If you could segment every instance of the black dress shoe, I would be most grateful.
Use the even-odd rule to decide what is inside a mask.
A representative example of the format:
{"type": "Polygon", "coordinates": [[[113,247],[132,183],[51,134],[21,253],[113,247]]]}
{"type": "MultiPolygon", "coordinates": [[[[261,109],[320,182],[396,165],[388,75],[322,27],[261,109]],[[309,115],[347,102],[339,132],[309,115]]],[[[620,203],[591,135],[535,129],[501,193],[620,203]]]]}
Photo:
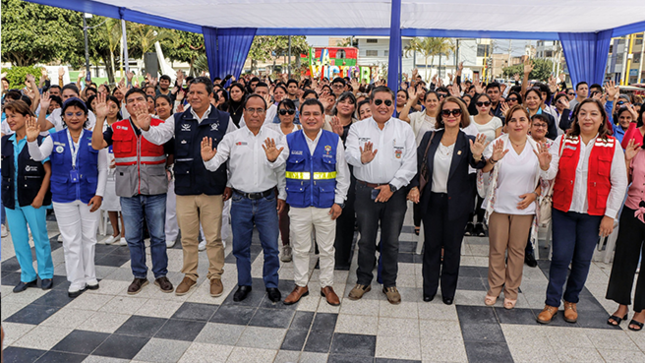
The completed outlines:
{"type": "Polygon", "coordinates": [[[486,236],[486,234],[482,223],[477,223],[475,226],[473,233],[473,236],[484,237],[486,236]]]}
{"type": "Polygon", "coordinates": [[[524,262],[530,267],[535,267],[537,266],[537,262],[533,253],[526,253],[525,256],[524,262]]]}
{"type": "Polygon", "coordinates": [[[26,290],[27,288],[32,287],[37,287],[37,280],[33,280],[35,281],[25,283],[21,281],[19,284],[14,287],[13,291],[14,293],[18,293],[26,290]]]}
{"type": "Polygon", "coordinates": [[[447,305],[451,305],[453,302],[453,298],[443,297],[443,303],[447,305]]]}
{"type": "Polygon", "coordinates": [[[469,236],[473,235],[474,229],[474,225],[472,222],[468,222],[464,233],[465,236],[469,236]]]}
{"type": "Polygon", "coordinates": [[[423,297],[423,301],[427,302],[431,302],[434,299],[435,295],[436,294],[430,295],[425,295],[424,293],[423,297]]]}
{"type": "Polygon", "coordinates": [[[234,302],[238,302],[243,301],[252,290],[252,286],[239,286],[237,290],[234,294],[233,299],[234,302]]]}
{"type": "Polygon", "coordinates": [[[41,282],[41,289],[44,290],[52,289],[53,285],[53,279],[42,279],[41,282]]]}
{"type": "Polygon", "coordinates": [[[269,300],[275,303],[279,302],[281,299],[281,295],[280,291],[276,288],[268,288],[266,289],[269,300]]]}

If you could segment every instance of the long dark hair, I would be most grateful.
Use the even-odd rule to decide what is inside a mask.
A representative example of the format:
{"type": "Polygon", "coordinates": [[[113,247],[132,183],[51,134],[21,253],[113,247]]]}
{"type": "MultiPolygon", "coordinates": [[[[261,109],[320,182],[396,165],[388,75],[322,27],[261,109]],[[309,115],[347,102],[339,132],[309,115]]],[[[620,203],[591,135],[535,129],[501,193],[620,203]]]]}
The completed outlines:
{"type": "Polygon", "coordinates": [[[607,128],[607,114],[601,102],[596,99],[588,98],[577,105],[577,109],[574,115],[574,119],[571,127],[567,133],[567,136],[574,136],[576,137],[580,135],[581,131],[578,118],[579,113],[582,106],[588,103],[593,103],[598,109],[602,117],[602,122],[598,130],[599,137],[605,140],[611,135],[611,131],[607,128]]]}

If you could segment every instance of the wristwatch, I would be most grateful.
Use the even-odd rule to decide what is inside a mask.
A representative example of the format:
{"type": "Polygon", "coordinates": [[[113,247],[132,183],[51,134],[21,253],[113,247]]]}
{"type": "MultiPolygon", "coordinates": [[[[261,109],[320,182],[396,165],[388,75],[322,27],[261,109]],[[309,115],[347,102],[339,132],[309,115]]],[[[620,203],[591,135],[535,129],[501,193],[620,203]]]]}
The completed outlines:
{"type": "Polygon", "coordinates": [[[390,184],[389,185],[390,191],[393,193],[397,191],[399,189],[394,186],[395,185],[390,184]]]}

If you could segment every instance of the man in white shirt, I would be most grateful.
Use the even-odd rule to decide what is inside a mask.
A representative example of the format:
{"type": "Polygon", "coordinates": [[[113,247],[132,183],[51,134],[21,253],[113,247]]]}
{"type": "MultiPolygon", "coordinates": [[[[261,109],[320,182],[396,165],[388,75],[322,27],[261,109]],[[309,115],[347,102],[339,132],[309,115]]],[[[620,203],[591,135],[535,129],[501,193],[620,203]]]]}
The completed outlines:
{"type": "MultiPolygon", "coordinates": [[[[272,124],[275,117],[277,113],[277,106],[271,102],[271,96],[269,92],[269,86],[263,82],[259,82],[255,87],[254,93],[260,96],[266,101],[267,107],[263,124],[272,124]]],[[[244,114],[241,119],[239,124],[240,128],[245,126],[245,119],[244,114]]]]}
{"type": "Polygon", "coordinates": [[[284,190],[280,191],[280,199],[276,198],[275,188],[279,182],[281,167],[284,163],[284,158],[277,160],[280,153],[284,148],[283,136],[274,130],[262,127],[266,110],[266,102],[261,96],[254,94],[249,96],[244,105],[244,112],[247,122],[247,126],[224,136],[216,150],[207,136],[201,141],[201,156],[207,170],[214,171],[228,161],[229,183],[233,190],[231,213],[231,222],[233,234],[233,254],[237,260],[238,287],[233,299],[237,302],[244,300],[252,289],[251,262],[251,246],[254,224],[258,231],[264,255],[263,277],[268,297],[274,304],[282,299],[278,286],[279,279],[278,238],[279,234],[277,210],[284,208],[284,190]]]}
{"type": "Polygon", "coordinates": [[[211,81],[206,77],[197,77],[191,81],[187,97],[191,105],[184,113],[176,113],[158,126],[140,125],[144,137],[153,144],[162,145],[174,137],[175,143],[175,162],[174,166],[176,206],[184,258],[182,272],[186,275],[174,292],[179,296],[185,295],[196,286],[198,261],[198,239],[200,223],[203,228],[209,265],[207,278],[211,282],[210,294],[214,297],[222,296],[223,290],[221,279],[223,272],[225,254],[221,236],[221,227],[223,202],[229,198],[231,192],[227,185],[227,169],[223,164],[215,171],[210,171],[205,168],[201,156],[201,140],[206,136],[212,138],[215,148],[225,135],[237,129],[227,113],[218,110],[210,104],[210,96],[213,86],[211,81]]]}
{"type": "Polygon", "coordinates": [[[311,99],[304,102],[301,109],[301,120],[303,129],[287,135],[287,148],[280,156],[286,158],[286,200],[289,205],[290,229],[294,233],[293,246],[294,280],[296,287],[284,301],[284,305],[291,305],[299,301],[301,297],[308,294],[309,251],[311,246],[311,228],[315,226],[316,240],[319,249],[320,277],[321,293],[329,304],[335,306],[340,305],[340,300],[332,288],[335,259],[334,245],[336,233],[336,219],[341,215],[350,182],[349,169],[345,160],[343,142],[337,134],[322,129],[324,120],[324,107],[317,99],[311,99]]]}
{"type": "Polygon", "coordinates": [[[357,278],[357,284],[348,296],[353,300],[359,299],[371,289],[370,284],[373,278],[372,270],[375,265],[376,238],[379,222],[381,226],[381,236],[380,251],[382,262],[383,291],[391,304],[398,304],[401,300],[396,285],[398,254],[398,240],[406,210],[406,187],[417,172],[416,142],[413,131],[408,123],[392,117],[394,110],[394,94],[389,88],[381,86],[374,89],[370,96],[371,117],[351,126],[346,142],[346,158],[348,163],[354,166],[353,172],[357,180],[357,186],[355,206],[360,233],[357,278]]]}

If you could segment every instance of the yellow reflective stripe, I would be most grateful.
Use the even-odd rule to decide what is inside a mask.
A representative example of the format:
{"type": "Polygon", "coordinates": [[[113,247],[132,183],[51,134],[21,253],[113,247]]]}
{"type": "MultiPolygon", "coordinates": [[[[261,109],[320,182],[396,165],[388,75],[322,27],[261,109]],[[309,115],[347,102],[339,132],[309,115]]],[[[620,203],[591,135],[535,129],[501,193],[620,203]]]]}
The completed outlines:
{"type": "MultiPolygon", "coordinates": [[[[286,171],[286,178],[292,179],[307,180],[311,179],[311,173],[307,172],[292,172],[286,171]]],[[[335,179],[336,177],[336,172],[314,172],[314,180],[335,179]]]]}
{"type": "Polygon", "coordinates": [[[323,179],[335,179],[336,177],[336,172],[314,172],[314,179],[318,180],[323,179]]]}

